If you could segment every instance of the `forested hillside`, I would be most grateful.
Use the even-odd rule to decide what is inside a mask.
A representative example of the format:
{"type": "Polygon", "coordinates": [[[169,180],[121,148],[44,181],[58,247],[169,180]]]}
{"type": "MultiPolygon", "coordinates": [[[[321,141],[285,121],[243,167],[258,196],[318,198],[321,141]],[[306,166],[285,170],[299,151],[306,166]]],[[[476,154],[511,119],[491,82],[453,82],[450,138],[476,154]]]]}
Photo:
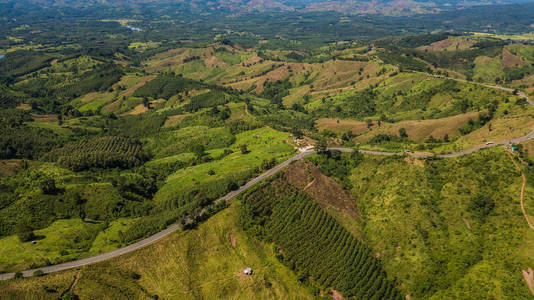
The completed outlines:
{"type": "Polygon", "coordinates": [[[16,278],[0,283],[0,298],[159,298],[404,299],[528,299],[530,278],[520,272],[532,267],[532,234],[526,223],[533,216],[532,183],[534,111],[534,39],[530,31],[532,4],[498,6],[499,14],[486,6],[455,11],[441,2],[437,8],[426,2],[393,3],[380,11],[363,3],[312,1],[195,2],[196,6],[188,2],[120,1],[55,1],[0,2],[0,273],[11,273],[16,278]],[[161,241],[109,261],[56,274],[22,280],[20,272],[91,257],[131,245],[169,228],[180,229],[161,241]],[[283,168],[275,168],[293,157],[304,159],[283,168]],[[361,14],[339,13],[352,7],[361,8],[361,14]],[[252,187],[250,180],[262,181],[273,174],[275,178],[252,187]],[[250,277],[241,273],[247,266],[255,271],[250,277]],[[526,174],[523,194],[520,173],[526,174]],[[338,147],[350,154],[327,150],[338,147]],[[393,13],[412,17],[390,18],[393,13]]]}

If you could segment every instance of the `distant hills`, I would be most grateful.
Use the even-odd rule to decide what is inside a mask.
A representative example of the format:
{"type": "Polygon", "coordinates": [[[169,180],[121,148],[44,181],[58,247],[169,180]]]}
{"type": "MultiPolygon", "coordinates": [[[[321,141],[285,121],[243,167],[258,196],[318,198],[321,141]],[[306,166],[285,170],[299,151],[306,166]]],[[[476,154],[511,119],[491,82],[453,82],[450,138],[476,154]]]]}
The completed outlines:
{"type": "Polygon", "coordinates": [[[331,11],[353,15],[364,14],[375,14],[393,16],[401,16],[434,13],[476,6],[510,4],[533,2],[529,0],[481,0],[467,1],[445,0],[436,1],[422,0],[338,0],[331,1],[325,0],[21,0],[0,0],[0,5],[9,5],[20,8],[27,5],[39,6],[43,8],[57,8],[82,9],[101,6],[139,8],[153,7],[160,5],[170,6],[176,8],[201,13],[212,13],[216,12],[231,13],[274,12],[278,11],[287,12],[326,12],[331,11]]]}

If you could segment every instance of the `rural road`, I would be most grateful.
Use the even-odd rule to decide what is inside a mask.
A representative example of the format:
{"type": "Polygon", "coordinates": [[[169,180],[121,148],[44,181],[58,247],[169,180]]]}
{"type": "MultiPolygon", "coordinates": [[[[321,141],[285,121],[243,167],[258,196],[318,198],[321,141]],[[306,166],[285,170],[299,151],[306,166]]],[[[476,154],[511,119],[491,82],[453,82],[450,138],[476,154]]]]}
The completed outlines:
{"type": "MultiPolygon", "coordinates": [[[[144,247],[157,241],[182,228],[182,225],[175,224],[162,231],[142,240],[130,245],[116,250],[91,257],[60,264],[22,271],[24,277],[32,276],[35,271],[40,270],[45,274],[71,269],[99,262],[131,252],[144,247]]],[[[385,152],[366,150],[357,150],[363,154],[389,156],[406,154],[416,158],[421,158],[433,156],[445,158],[455,157],[475,152],[482,149],[513,143],[517,143],[534,138],[534,129],[527,135],[522,137],[488,145],[477,146],[473,148],[455,153],[436,155],[430,154],[426,155],[411,153],[399,153],[385,152]]],[[[262,174],[246,183],[238,189],[230,192],[226,195],[214,201],[214,205],[224,201],[228,201],[237,195],[245,191],[265,179],[270,177],[293,162],[315,153],[315,150],[306,150],[292,157],[262,174]]],[[[14,277],[15,273],[5,273],[0,275],[0,281],[10,279],[14,277]]],[[[344,148],[328,148],[332,151],[351,152],[355,151],[354,149],[344,148]]],[[[524,93],[520,92],[517,95],[523,98],[533,107],[534,103],[524,93]]],[[[492,85],[480,84],[488,87],[513,92],[512,89],[492,85]]],[[[200,216],[207,212],[205,208],[196,215],[200,216]]],[[[192,222],[193,218],[188,218],[186,224],[192,222]]],[[[452,79],[459,81],[465,81],[458,79],[452,79]]],[[[430,76],[437,77],[437,76],[426,74],[430,76]]]]}

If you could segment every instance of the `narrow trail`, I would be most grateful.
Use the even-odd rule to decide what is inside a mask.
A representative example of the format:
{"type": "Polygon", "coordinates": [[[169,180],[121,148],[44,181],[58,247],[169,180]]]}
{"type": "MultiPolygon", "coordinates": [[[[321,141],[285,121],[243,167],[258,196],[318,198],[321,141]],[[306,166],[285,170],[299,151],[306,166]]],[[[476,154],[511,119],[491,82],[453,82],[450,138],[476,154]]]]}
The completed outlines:
{"type": "MultiPolygon", "coordinates": [[[[67,270],[107,260],[137,250],[153,243],[183,228],[183,225],[178,224],[174,224],[164,230],[128,246],[95,256],[55,265],[22,271],[24,277],[31,277],[35,271],[40,270],[45,274],[67,270]]],[[[448,158],[461,156],[475,152],[483,149],[525,141],[534,138],[534,129],[528,135],[518,138],[512,139],[489,145],[481,145],[455,153],[435,155],[434,154],[426,155],[398,152],[397,153],[365,150],[358,150],[346,148],[330,148],[327,150],[346,152],[358,151],[365,154],[382,156],[407,155],[416,158],[433,157],[448,158]]],[[[229,201],[237,195],[247,190],[256,184],[272,176],[291,163],[299,160],[316,152],[312,149],[308,149],[299,153],[248,182],[237,190],[233,191],[213,202],[213,206],[225,201],[229,201]]],[[[523,173],[523,185],[521,193],[521,206],[526,219],[531,229],[534,230],[534,226],[529,220],[525,210],[523,202],[524,190],[526,183],[526,179],[523,173]]],[[[202,217],[207,211],[207,207],[197,213],[189,217],[185,220],[184,225],[192,223],[196,217],[202,217]]],[[[493,85],[471,82],[491,88],[512,92],[514,90],[507,88],[493,85]]],[[[14,277],[15,273],[5,273],[0,275],[0,281],[10,279],[14,277]]],[[[534,102],[530,100],[526,94],[520,91],[517,95],[525,99],[529,105],[534,106],[534,102]]],[[[445,78],[464,82],[468,81],[423,73],[428,76],[441,78],[445,78]]]]}
{"type": "Polygon", "coordinates": [[[520,196],[520,204],[522,212],[525,218],[530,229],[534,230],[534,225],[530,220],[525,208],[524,201],[524,193],[526,185],[526,177],[524,173],[521,168],[514,159],[514,157],[509,152],[509,155],[513,163],[517,169],[521,172],[522,180],[522,184],[520,196]]]}

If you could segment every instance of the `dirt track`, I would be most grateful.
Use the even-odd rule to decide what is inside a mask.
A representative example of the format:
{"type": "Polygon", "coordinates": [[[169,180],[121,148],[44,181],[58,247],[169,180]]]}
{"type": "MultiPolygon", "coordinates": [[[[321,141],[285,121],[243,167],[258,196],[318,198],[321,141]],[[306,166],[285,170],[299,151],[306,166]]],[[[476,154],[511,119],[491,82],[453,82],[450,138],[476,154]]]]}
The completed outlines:
{"type": "Polygon", "coordinates": [[[522,184],[520,196],[520,201],[521,209],[529,227],[533,230],[534,230],[534,225],[530,220],[526,211],[524,204],[524,193],[526,185],[526,177],[524,173],[521,169],[520,167],[515,161],[512,155],[510,153],[510,159],[511,157],[512,161],[516,167],[521,173],[522,177],[522,184]]]}

